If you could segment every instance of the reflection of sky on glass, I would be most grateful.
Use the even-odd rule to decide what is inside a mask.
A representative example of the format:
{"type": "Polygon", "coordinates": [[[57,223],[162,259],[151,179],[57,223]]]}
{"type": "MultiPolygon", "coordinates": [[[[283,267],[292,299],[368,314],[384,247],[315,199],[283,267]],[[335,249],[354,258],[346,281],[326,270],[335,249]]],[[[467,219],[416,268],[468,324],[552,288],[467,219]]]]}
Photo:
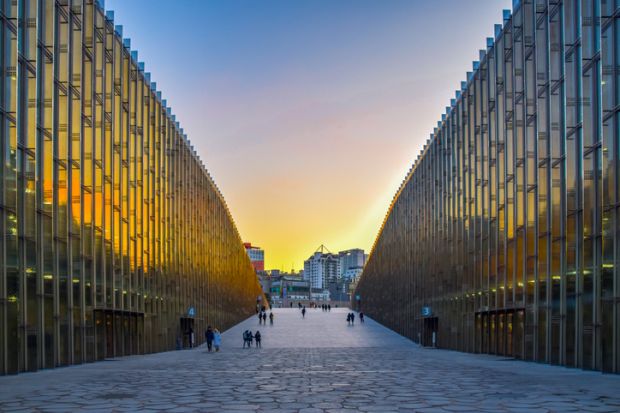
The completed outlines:
{"type": "Polygon", "coordinates": [[[243,238],[266,249],[266,268],[300,269],[304,260],[323,242],[331,251],[359,247],[369,250],[393,195],[418,152],[482,48],[493,31],[493,24],[501,22],[501,9],[510,7],[510,0],[389,0],[340,0],[286,1],[222,0],[216,1],[106,0],[106,9],[115,11],[115,17],[143,61],[224,194],[243,238]]]}

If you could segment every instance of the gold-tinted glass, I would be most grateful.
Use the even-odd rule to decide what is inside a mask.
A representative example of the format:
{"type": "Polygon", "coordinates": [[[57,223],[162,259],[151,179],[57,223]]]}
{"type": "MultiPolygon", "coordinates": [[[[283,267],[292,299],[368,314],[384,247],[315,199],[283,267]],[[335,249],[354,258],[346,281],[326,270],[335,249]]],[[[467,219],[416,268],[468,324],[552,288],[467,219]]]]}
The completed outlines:
{"type": "Polygon", "coordinates": [[[1,273],[0,286],[0,338],[0,374],[89,361],[116,356],[168,350],[189,344],[188,328],[192,328],[199,343],[208,324],[225,329],[253,312],[261,289],[222,196],[204,168],[155,87],[110,14],[106,15],[98,1],[66,2],[19,0],[0,2],[3,14],[0,24],[3,42],[0,63],[3,75],[0,120],[2,143],[2,218],[6,236],[0,240],[1,273]],[[25,29],[18,50],[17,27],[25,29]]]}

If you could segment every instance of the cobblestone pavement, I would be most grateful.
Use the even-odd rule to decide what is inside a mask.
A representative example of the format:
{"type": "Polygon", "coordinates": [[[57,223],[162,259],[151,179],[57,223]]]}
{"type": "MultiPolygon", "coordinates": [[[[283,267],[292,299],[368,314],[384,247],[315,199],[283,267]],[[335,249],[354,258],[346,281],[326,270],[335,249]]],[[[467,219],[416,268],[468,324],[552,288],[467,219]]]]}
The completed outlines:
{"type": "Polygon", "coordinates": [[[131,357],[12,376],[0,377],[0,411],[95,412],[123,411],[218,412],[297,412],[303,413],[408,412],[620,412],[620,376],[517,361],[496,357],[421,348],[370,320],[364,324],[346,325],[346,309],[332,309],[331,313],[310,309],[304,320],[296,309],[275,310],[275,325],[260,326],[254,317],[234,327],[223,335],[223,350],[218,353],[207,353],[204,348],[131,357]],[[260,329],[263,337],[263,349],[242,349],[242,331],[247,328],[260,329]]]}

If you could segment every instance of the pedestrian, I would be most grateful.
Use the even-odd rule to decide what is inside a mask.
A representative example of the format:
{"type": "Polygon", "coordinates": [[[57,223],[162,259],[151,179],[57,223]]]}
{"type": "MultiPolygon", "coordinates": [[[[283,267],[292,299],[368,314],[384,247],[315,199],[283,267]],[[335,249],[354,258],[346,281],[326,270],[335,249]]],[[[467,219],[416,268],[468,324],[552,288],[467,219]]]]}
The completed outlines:
{"type": "Polygon", "coordinates": [[[331,306],[332,305],[328,304],[328,312],[332,311],[331,310],[331,306]]]}
{"type": "Polygon", "coordinates": [[[259,325],[261,324],[262,320],[262,312],[259,312],[258,315],[259,325]]]}
{"type": "Polygon", "coordinates": [[[298,308],[301,309],[302,307],[301,303],[299,301],[298,303],[298,308]]]}
{"type": "Polygon", "coordinates": [[[359,313],[360,322],[363,323],[364,323],[364,313],[362,312],[359,313]]]}
{"type": "Polygon", "coordinates": [[[221,339],[221,334],[218,329],[214,329],[213,334],[213,343],[216,352],[219,352],[222,338],[221,339]]]}
{"type": "Polygon", "coordinates": [[[302,318],[305,318],[306,309],[305,306],[304,306],[301,311],[302,314],[302,318]]]}
{"type": "Polygon", "coordinates": [[[243,348],[247,347],[250,348],[252,343],[252,333],[248,330],[247,330],[243,333],[244,345],[243,343],[243,348]]]}
{"type": "Polygon", "coordinates": [[[348,313],[347,316],[347,322],[350,326],[351,320],[351,313],[348,313]]]}
{"type": "Polygon", "coordinates": [[[211,326],[208,326],[206,331],[205,332],[205,339],[207,344],[208,352],[211,352],[212,350],[212,346],[214,338],[214,332],[211,326]]]}
{"type": "Polygon", "coordinates": [[[351,316],[351,322],[352,326],[354,323],[355,315],[352,311],[351,316]]]}
{"type": "Polygon", "coordinates": [[[290,308],[294,307],[293,306],[293,302],[288,303],[290,304],[290,308]]]}
{"type": "Polygon", "coordinates": [[[263,325],[266,325],[266,321],[267,317],[266,311],[265,313],[264,311],[262,315],[263,325]]]}
{"type": "Polygon", "coordinates": [[[272,311],[271,313],[270,311],[269,317],[271,326],[272,325],[273,325],[274,316],[272,311]]]}
{"type": "Polygon", "coordinates": [[[257,330],[254,335],[254,338],[256,342],[256,348],[262,348],[261,345],[261,335],[260,331],[257,330]]]}

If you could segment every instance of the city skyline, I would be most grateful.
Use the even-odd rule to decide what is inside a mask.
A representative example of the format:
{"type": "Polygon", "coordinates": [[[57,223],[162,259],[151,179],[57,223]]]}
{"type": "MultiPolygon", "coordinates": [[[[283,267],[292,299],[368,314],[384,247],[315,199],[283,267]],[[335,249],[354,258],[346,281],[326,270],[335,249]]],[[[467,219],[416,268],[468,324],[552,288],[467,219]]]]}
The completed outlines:
{"type": "Polygon", "coordinates": [[[309,251],[324,242],[336,251],[356,246],[369,252],[389,205],[403,178],[435,124],[437,115],[454,95],[454,89],[484,46],[483,38],[493,35],[493,25],[502,21],[501,9],[510,7],[511,1],[440,2],[341,2],[263,2],[259,7],[247,1],[217,2],[180,2],[173,7],[160,7],[152,2],[107,0],[105,7],[115,12],[115,21],[124,26],[124,36],[130,38],[173,110],[222,191],[243,239],[251,240],[267,250],[266,268],[301,269],[309,251]],[[459,44],[448,41],[463,20],[471,28],[459,34],[459,44]],[[148,4],[154,11],[144,20],[140,12],[148,4]],[[175,31],[153,31],[152,27],[174,27],[175,31]],[[444,44],[441,54],[434,45],[444,44]]]}

